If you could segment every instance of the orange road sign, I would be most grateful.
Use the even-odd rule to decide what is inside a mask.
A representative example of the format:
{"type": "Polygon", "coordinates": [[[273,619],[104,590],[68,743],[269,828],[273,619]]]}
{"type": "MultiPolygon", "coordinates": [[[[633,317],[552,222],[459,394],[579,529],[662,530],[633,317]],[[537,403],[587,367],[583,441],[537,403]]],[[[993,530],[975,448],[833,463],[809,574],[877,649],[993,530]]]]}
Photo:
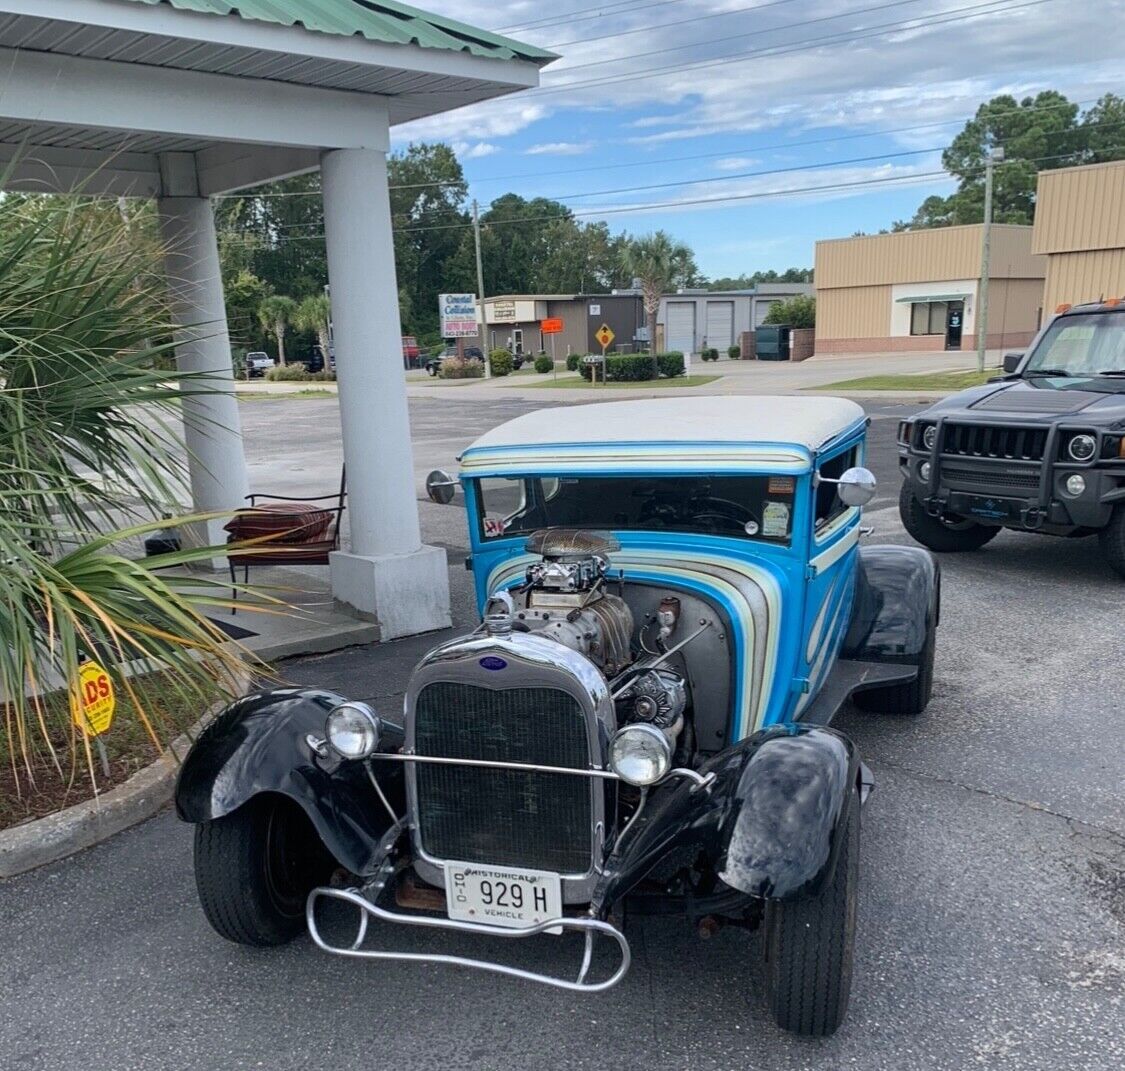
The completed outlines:
{"type": "Polygon", "coordinates": [[[564,322],[562,318],[548,318],[541,321],[540,329],[543,334],[552,334],[561,333],[564,328],[564,322]]]}

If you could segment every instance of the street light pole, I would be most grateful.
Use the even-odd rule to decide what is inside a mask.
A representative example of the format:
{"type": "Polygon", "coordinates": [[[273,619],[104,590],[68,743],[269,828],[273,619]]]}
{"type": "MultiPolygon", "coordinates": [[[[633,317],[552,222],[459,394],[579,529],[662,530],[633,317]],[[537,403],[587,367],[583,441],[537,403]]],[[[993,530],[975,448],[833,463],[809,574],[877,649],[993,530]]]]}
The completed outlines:
{"type": "Polygon", "coordinates": [[[472,206],[479,307],[479,332],[481,353],[484,361],[485,379],[491,378],[490,361],[485,342],[486,331],[484,297],[484,285],[478,201],[474,198],[472,206]]]}
{"type": "Polygon", "coordinates": [[[990,253],[991,237],[994,164],[1002,162],[1004,157],[1003,147],[995,147],[990,150],[986,160],[982,246],[981,274],[978,295],[978,306],[976,320],[977,352],[977,372],[983,372],[985,367],[989,306],[990,253]]]}

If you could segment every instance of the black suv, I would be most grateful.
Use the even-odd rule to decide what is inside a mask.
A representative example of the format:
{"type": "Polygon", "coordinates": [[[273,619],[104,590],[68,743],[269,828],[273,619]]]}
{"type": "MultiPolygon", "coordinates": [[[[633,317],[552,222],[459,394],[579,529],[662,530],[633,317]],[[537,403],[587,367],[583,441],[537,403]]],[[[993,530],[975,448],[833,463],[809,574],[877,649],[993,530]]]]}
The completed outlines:
{"type": "Polygon", "coordinates": [[[898,426],[900,465],[904,480],[899,498],[903,525],[916,540],[935,551],[978,550],[1003,528],[1063,536],[1099,535],[1104,556],[1116,571],[1125,577],[1125,299],[1111,299],[1099,303],[1060,307],[1059,314],[1039,333],[1028,352],[1005,355],[1004,376],[949,397],[898,426]]]}

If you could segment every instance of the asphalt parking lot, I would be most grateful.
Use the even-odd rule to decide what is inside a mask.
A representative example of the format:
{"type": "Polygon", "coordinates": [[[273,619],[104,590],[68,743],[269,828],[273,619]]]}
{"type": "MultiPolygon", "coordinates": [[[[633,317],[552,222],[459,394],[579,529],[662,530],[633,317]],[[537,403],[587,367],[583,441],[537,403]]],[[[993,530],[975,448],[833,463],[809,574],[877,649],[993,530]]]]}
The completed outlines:
{"type": "MultiPolygon", "coordinates": [[[[635,965],[621,986],[601,996],[579,996],[449,968],[349,962],[318,952],[306,938],[278,951],[260,952],[225,944],[211,932],[197,906],[191,872],[191,831],[168,813],[60,864],[0,885],[0,1068],[24,1071],[160,1069],[454,1068],[789,1069],[1115,1069],[1125,1065],[1125,713],[1122,708],[1122,583],[1101,562],[1094,539],[1068,541],[1004,533],[975,555],[943,557],[944,593],[934,699],[926,715],[907,720],[846,710],[837,725],[856,740],[878,783],[863,817],[862,883],[852,1004],[845,1027],[827,1042],[804,1042],[779,1033],[759,1001],[758,939],[733,928],[703,942],[678,918],[629,918],[635,965]]],[[[304,484],[312,473],[339,471],[335,399],[261,402],[243,407],[256,482],[304,484]]],[[[284,671],[294,682],[322,684],[393,710],[414,658],[432,642],[424,638],[287,663],[284,671]]],[[[417,474],[445,464],[479,432],[534,404],[422,400],[412,404],[417,474]]],[[[894,426],[907,407],[872,402],[868,461],[881,485],[866,515],[874,541],[908,542],[898,519],[894,426]]],[[[424,535],[450,550],[455,615],[463,626],[472,619],[461,509],[422,503],[424,535]]],[[[561,939],[545,937],[515,955],[543,967],[574,950],[561,939]]],[[[391,932],[386,944],[405,949],[413,939],[391,932]]]]}

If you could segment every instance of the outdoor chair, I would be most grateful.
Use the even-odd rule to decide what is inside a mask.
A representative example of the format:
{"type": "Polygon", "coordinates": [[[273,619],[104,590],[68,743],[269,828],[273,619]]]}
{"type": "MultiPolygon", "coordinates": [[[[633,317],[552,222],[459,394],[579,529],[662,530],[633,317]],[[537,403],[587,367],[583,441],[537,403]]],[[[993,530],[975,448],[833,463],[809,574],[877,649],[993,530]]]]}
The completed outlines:
{"type": "MultiPolygon", "coordinates": [[[[255,540],[244,548],[228,550],[233,602],[237,600],[237,568],[243,568],[243,584],[248,583],[250,566],[307,565],[328,565],[330,553],[339,549],[342,516],[346,506],[346,468],[342,468],[339,491],[333,494],[305,497],[284,496],[264,492],[247,495],[248,507],[239,511],[225,527],[230,545],[255,540]]],[[[232,606],[232,614],[236,614],[237,606],[232,606]]]]}

